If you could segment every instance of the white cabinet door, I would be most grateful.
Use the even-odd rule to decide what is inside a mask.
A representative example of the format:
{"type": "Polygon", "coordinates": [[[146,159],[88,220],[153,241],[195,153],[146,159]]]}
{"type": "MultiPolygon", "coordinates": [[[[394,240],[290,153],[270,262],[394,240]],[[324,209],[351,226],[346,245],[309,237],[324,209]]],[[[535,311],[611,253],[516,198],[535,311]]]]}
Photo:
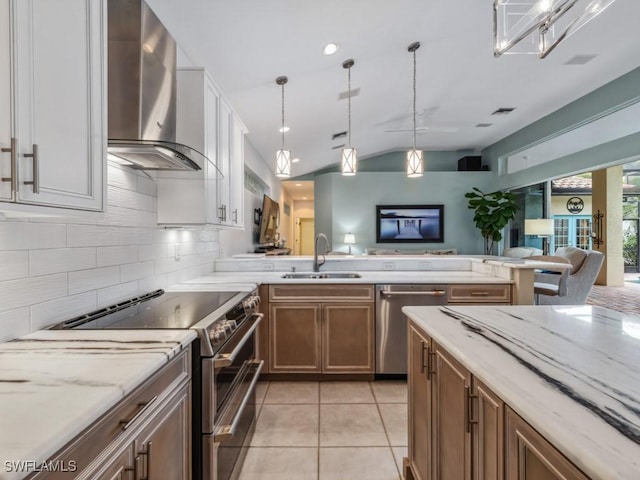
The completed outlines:
{"type": "Polygon", "coordinates": [[[244,143],[245,129],[238,117],[234,115],[232,129],[232,141],[229,184],[230,194],[230,220],[232,226],[237,227],[244,228],[244,143]]]}
{"type": "Polygon", "coordinates": [[[231,225],[230,204],[230,191],[231,159],[233,115],[231,108],[227,104],[224,99],[220,98],[219,153],[219,157],[218,166],[223,177],[220,185],[219,200],[220,198],[219,210],[219,214],[222,224],[227,225],[231,225]]]}
{"type": "Polygon", "coordinates": [[[12,192],[11,181],[13,173],[11,145],[12,131],[12,115],[13,109],[11,76],[13,71],[11,59],[11,28],[12,24],[10,18],[11,13],[10,0],[0,0],[0,179],[0,200],[12,200],[12,192]]]}
{"type": "Polygon", "coordinates": [[[206,219],[209,224],[219,224],[223,221],[220,215],[220,206],[221,200],[220,196],[222,179],[217,167],[219,156],[218,148],[220,96],[215,86],[206,73],[204,76],[205,86],[205,98],[204,102],[205,106],[204,119],[205,134],[204,136],[206,145],[205,150],[205,155],[209,159],[204,172],[206,184],[206,219]]]}
{"type": "Polygon", "coordinates": [[[102,210],[106,161],[105,101],[105,0],[14,0],[12,4],[15,9],[15,45],[13,53],[16,70],[16,136],[18,144],[18,202],[95,210],[102,210]]]}

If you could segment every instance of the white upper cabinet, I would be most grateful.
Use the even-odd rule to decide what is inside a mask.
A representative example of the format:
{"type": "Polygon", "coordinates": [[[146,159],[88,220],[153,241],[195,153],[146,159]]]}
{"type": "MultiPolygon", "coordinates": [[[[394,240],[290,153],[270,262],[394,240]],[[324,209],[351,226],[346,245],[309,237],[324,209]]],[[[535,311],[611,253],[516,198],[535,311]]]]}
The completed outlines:
{"type": "Polygon", "coordinates": [[[244,171],[244,127],[226,102],[205,70],[200,68],[187,68],[177,70],[177,142],[185,144],[203,153],[208,158],[201,170],[193,172],[175,171],[158,172],[158,223],[166,225],[193,225],[208,224],[229,227],[243,227],[244,171]]]}
{"type": "Polygon", "coordinates": [[[0,115],[0,145],[6,150],[11,138],[15,139],[16,152],[0,152],[2,178],[7,178],[7,167],[15,176],[15,182],[3,181],[0,193],[2,199],[22,203],[92,210],[102,210],[106,164],[105,51],[105,0],[0,0],[0,63],[0,96],[2,108],[0,115]]]}

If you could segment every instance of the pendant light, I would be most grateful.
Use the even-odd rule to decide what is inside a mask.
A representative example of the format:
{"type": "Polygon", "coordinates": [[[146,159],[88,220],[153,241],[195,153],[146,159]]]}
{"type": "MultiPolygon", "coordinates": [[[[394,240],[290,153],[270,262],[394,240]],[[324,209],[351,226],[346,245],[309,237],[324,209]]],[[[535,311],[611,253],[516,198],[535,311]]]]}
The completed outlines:
{"type": "Polygon", "coordinates": [[[282,133],[282,148],[276,152],[276,177],[287,178],[291,176],[291,152],[284,147],[285,123],[284,96],[284,87],[288,80],[287,76],[280,76],[276,78],[276,83],[281,86],[282,110],[282,127],[280,130],[282,133]]]}
{"type": "Polygon", "coordinates": [[[341,167],[342,175],[347,176],[352,176],[356,175],[357,167],[357,149],[351,146],[351,68],[355,63],[353,59],[348,59],[343,62],[342,67],[348,70],[348,147],[342,149],[342,156],[341,167]]]}
{"type": "Polygon", "coordinates": [[[420,177],[423,175],[424,169],[423,152],[416,149],[416,51],[420,46],[420,42],[415,42],[409,45],[408,49],[413,55],[413,137],[413,148],[407,152],[407,177],[411,178],[420,177]]]}

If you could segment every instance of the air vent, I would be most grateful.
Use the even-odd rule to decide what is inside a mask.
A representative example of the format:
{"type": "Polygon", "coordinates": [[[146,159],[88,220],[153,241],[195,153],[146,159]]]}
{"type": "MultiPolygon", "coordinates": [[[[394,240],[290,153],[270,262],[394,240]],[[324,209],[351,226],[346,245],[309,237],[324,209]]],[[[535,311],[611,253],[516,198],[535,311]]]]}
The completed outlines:
{"type": "Polygon", "coordinates": [[[570,59],[566,62],[565,61],[565,65],[583,65],[589,62],[598,56],[594,54],[584,54],[582,55],[576,55],[570,59]]]}
{"type": "Polygon", "coordinates": [[[491,115],[506,115],[510,113],[515,110],[515,108],[509,107],[501,107],[494,111],[491,115]]]}
{"type": "MultiPolygon", "coordinates": [[[[347,99],[349,95],[349,90],[339,93],[338,98],[338,100],[342,100],[347,99]]],[[[352,98],[358,96],[360,92],[360,88],[354,88],[356,89],[351,89],[351,96],[352,98]]]]}
{"type": "Polygon", "coordinates": [[[337,139],[342,138],[347,136],[347,131],[341,131],[343,132],[339,132],[332,135],[332,141],[336,140],[337,139]]]}
{"type": "Polygon", "coordinates": [[[338,145],[331,147],[331,149],[336,150],[336,149],[340,149],[346,146],[346,144],[341,144],[339,145],[338,145]]]}
{"type": "Polygon", "coordinates": [[[493,125],[492,123],[479,123],[475,125],[475,127],[480,128],[485,128],[489,127],[493,125]]]}

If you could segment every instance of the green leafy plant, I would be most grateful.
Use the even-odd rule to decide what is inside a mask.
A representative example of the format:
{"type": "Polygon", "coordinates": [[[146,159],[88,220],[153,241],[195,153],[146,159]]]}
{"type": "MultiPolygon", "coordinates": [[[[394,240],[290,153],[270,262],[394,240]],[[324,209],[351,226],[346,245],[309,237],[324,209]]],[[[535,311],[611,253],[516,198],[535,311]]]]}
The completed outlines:
{"type": "Polygon", "coordinates": [[[498,191],[490,193],[485,193],[473,186],[473,191],[465,194],[465,198],[469,199],[468,202],[468,208],[474,210],[474,216],[473,218],[476,228],[478,228],[484,240],[484,253],[492,256],[496,243],[502,241],[502,231],[509,221],[514,220],[518,207],[515,202],[515,195],[509,192],[498,191]]]}

